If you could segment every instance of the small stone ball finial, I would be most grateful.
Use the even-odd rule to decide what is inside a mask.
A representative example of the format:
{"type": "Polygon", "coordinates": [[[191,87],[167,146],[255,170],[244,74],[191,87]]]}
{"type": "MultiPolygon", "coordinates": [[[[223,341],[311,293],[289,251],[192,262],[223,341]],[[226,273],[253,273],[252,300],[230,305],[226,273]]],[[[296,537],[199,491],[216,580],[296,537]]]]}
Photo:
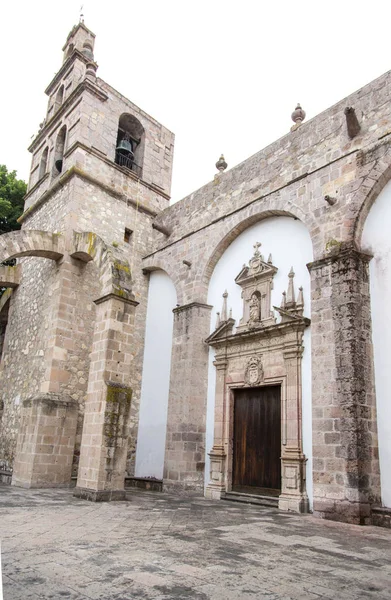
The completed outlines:
{"type": "Polygon", "coordinates": [[[223,172],[227,167],[228,166],[224,158],[224,156],[222,153],[221,155],[215,166],[217,166],[216,167],[218,171],[223,172]]]}
{"type": "Polygon", "coordinates": [[[301,124],[304,119],[305,119],[306,115],[305,111],[304,111],[301,106],[299,102],[291,115],[292,121],[296,124],[301,124]]]}

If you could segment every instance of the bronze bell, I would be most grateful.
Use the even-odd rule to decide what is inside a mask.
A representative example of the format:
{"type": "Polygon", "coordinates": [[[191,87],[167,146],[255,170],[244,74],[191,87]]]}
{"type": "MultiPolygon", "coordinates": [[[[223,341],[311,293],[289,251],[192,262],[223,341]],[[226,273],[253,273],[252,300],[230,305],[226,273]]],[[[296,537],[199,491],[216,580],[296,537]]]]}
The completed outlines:
{"type": "Polygon", "coordinates": [[[116,149],[116,153],[123,155],[129,159],[129,160],[133,161],[134,157],[132,142],[131,141],[124,138],[119,143],[116,149]]]}

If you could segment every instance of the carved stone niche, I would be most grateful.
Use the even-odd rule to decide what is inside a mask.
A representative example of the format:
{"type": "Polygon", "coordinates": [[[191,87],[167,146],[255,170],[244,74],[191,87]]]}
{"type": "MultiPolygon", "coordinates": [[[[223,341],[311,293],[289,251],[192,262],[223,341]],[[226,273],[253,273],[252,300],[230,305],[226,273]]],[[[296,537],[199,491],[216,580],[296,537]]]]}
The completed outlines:
{"type": "Polygon", "coordinates": [[[260,243],[254,245],[254,256],[250,260],[248,266],[244,265],[241,271],[234,281],[242,288],[243,308],[243,316],[236,331],[242,331],[250,328],[265,327],[275,324],[276,320],[273,313],[271,305],[271,292],[273,288],[273,278],[278,270],[272,263],[272,258],[270,254],[266,263],[263,256],[259,251],[260,243]]]}
{"type": "Polygon", "coordinates": [[[301,365],[303,349],[303,334],[310,321],[303,316],[304,305],[302,287],[296,299],[293,268],[289,274],[287,293],[284,292],[280,308],[271,306],[271,292],[273,288],[273,278],[278,269],[272,264],[271,255],[266,263],[259,251],[260,244],[256,243],[254,254],[248,266],[244,266],[235,281],[243,290],[243,315],[238,326],[234,332],[235,321],[227,309],[227,291],[223,295],[223,308],[217,320],[215,331],[205,341],[215,349],[216,385],[215,394],[214,441],[210,456],[211,461],[210,480],[205,493],[208,498],[219,499],[233,489],[234,439],[234,411],[236,390],[254,388],[255,397],[266,386],[280,386],[281,406],[281,491],[278,502],[279,509],[297,512],[308,512],[308,499],[306,491],[306,459],[303,453],[302,440],[302,404],[301,365]],[[273,308],[280,314],[279,323],[274,316],[273,308]]]}

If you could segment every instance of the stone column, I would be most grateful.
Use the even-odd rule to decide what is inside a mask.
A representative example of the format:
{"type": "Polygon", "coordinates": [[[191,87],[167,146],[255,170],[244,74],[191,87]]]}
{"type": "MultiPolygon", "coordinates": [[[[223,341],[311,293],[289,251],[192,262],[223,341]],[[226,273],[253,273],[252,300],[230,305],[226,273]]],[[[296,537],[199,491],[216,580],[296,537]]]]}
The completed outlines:
{"type": "Polygon", "coordinates": [[[111,293],[94,302],[97,306],[95,327],[92,348],[87,398],[85,410],[78,479],[74,495],[88,500],[97,501],[120,500],[125,499],[124,485],[129,429],[129,416],[132,392],[130,377],[135,307],[138,303],[111,293]]]}
{"type": "Polygon", "coordinates": [[[283,406],[284,413],[282,420],[283,425],[282,438],[282,455],[281,459],[282,475],[282,487],[279,499],[279,509],[303,513],[308,512],[308,500],[305,483],[305,459],[302,447],[302,392],[301,377],[302,343],[302,331],[298,331],[297,347],[285,350],[283,354],[287,377],[286,384],[286,396],[283,406]]]}
{"type": "Polygon", "coordinates": [[[326,518],[354,523],[367,523],[370,516],[370,504],[380,500],[380,488],[371,330],[368,262],[371,258],[350,247],[340,246],[332,255],[308,265],[312,282],[312,363],[313,443],[314,513],[326,518]]]}
{"type": "Polygon", "coordinates": [[[203,494],[204,480],[206,412],[208,357],[209,346],[203,341],[209,336],[211,306],[196,302],[174,309],[173,343],[167,425],[164,479],[164,490],[174,489],[181,491],[196,491],[203,494]]]}
{"type": "Polygon", "coordinates": [[[213,446],[209,454],[210,458],[210,480],[205,491],[205,496],[210,499],[220,499],[223,492],[226,492],[226,472],[225,468],[227,452],[227,441],[225,436],[226,420],[226,375],[227,361],[223,359],[217,359],[214,364],[216,368],[215,408],[214,413],[214,439],[213,446]]]}
{"type": "Polygon", "coordinates": [[[38,395],[23,402],[21,419],[17,442],[12,485],[27,488],[62,487],[69,487],[71,480],[71,474],[78,415],[78,402],[69,397],[53,393],[38,395]]]}

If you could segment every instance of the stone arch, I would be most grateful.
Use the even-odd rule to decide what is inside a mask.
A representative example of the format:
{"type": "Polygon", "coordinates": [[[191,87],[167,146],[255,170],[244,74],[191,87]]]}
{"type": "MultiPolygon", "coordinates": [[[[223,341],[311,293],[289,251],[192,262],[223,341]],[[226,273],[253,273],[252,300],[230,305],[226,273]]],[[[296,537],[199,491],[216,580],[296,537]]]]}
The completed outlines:
{"type": "Polygon", "coordinates": [[[215,267],[224,253],[234,240],[244,231],[260,221],[267,219],[271,217],[283,216],[292,218],[304,222],[291,212],[280,210],[271,210],[254,214],[239,222],[219,241],[210,255],[202,274],[202,284],[207,288],[215,267]]]}
{"type": "Polygon", "coordinates": [[[391,179],[391,151],[376,162],[375,165],[369,174],[370,176],[370,181],[376,181],[370,188],[361,186],[358,193],[363,195],[359,207],[353,226],[353,240],[355,245],[360,249],[361,247],[361,240],[364,227],[369,212],[375,201],[385,186],[391,179]]]}
{"type": "Polygon", "coordinates": [[[150,265],[144,266],[143,271],[144,274],[148,274],[157,271],[161,271],[165,273],[169,277],[175,288],[177,299],[178,304],[181,304],[183,297],[180,287],[176,278],[169,268],[169,264],[165,261],[161,259],[154,258],[150,265]]]}
{"type": "Polygon", "coordinates": [[[23,257],[40,257],[50,259],[57,261],[63,257],[65,251],[63,238],[61,234],[37,230],[22,230],[4,234],[0,236],[0,263],[4,262],[11,259],[23,257]]]}
{"type": "Polygon", "coordinates": [[[16,288],[20,283],[20,265],[10,266],[0,265],[0,287],[11,288],[16,288]]]}

